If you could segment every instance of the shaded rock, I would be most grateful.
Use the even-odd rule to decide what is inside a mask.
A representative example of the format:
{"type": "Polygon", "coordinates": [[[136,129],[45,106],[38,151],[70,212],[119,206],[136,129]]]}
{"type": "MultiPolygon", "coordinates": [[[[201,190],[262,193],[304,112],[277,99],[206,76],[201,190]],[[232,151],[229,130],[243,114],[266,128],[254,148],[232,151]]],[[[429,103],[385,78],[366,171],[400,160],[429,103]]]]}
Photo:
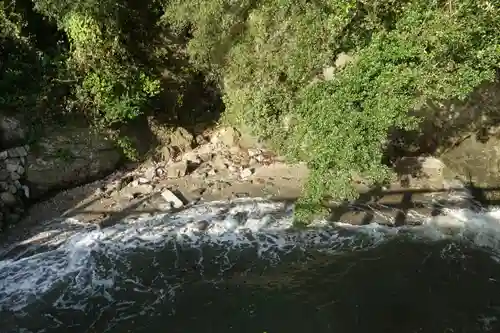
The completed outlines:
{"type": "Polygon", "coordinates": [[[102,135],[90,133],[88,128],[76,128],[69,127],[55,129],[41,138],[36,150],[31,151],[28,156],[28,167],[26,171],[26,179],[30,185],[33,198],[39,198],[49,191],[78,185],[105,176],[116,169],[121,160],[121,155],[114,145],[102,135]]]}
{"type": "Polygon", "coordinates": [[[23,143],[26,138],[26,130],[24,126],[20,120],[13,117],[4,116],[0,116],[0,141],[2,146],[6,148],[14,146],[23,143]]]}
{"type": "Polygon", "coordinates": [[[492,137],[484,143],[473,135],[465,140],[459,145],[443,154],[441,158],[448,168],[461,176],[460,178],[470,186],[475,187],[475,199],[483,204],[490,204],[497,205],[500,201],[500,178],[498,177],[500,170],[500,140],[492,137]]]}
{"type": "Polygon", "coordinates": [[[195,226],[198,230],[203,231],[207,230],[210,224],[208,221],[204,220],[200,220],[195,223],[195,226]]]}
{"type": "Polygon", "coordinates": [[[167,189],[162,192],[161,195],[166,202],[170,203],[173,208],[180,208],[184,206],[184,204],[182,200],[178,197],[171,191],[167,189]]]}
{"type": "Polygon", "coordinates": [[[8,227],[9,226],[13,225],[20,221],[21,217],[21,215],[16,213],[9,213],[5,218],[5,223],[8,227]]]}
{"type": "Polygon", "coordinates": [[[176,154],[176,152],[173,148],[166,146],[160,148],[160,154],[159,152],[160,158],[160,159],[164,161],[168,161],[174,158],[176,154]]]}
{"type": "Polygon", "coordinates": [[[174,147],[176,147],[182,152],[190,150],[194,147],[196,143],[192,134],[190,133],[185,129],[181,127],[178,127],[174,132],[170,134],[170,140],[169,146],[174,147]]]}
{"type": "Polygon", "coordinates": [[[7,153],[9,157],[24,157],[28,155],[29,147],[27,146],[18,146],[20,147],[15,147],[8,150],[7,153]]]}
{"type": "Polygon", "coordinates": [[[3,181],[9,178],[10,174],[11,173],[6,170],[2,170],[4,169],[0,170],[0,181],[3,181]]]}
{"type": "Polygon", "coordinates": [[[12,158],[14,159],[7,160],[5,166],[6,170],[10,172],[17,172],[17,171],[20,166],[20,160],[18,159],[12,158]]]}
{"type": "Polygon", "coordinates": [[[10,192],[2,192],[0,195],[0,199],[4,204],[8,206],[12,206],[16,204],[17,202],[17,200],[15,196],[10,192]]]}

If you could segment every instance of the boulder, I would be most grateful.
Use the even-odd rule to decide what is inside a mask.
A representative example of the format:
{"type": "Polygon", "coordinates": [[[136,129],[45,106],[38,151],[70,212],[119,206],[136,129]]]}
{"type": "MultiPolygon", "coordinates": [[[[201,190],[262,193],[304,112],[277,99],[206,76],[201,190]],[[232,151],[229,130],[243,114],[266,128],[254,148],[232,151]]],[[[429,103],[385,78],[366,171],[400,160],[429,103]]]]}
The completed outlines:
{"type": "Polygon", "coordinates": [[[460,144],[444,153],[441,157],[443,161],[448,167],[461,176],[464,181],[468,182],[476,187],[478,191],[482,191],[483,200],[489,201],[488,204],[498,205],[500,198],[500,180],[499,176],[500,168],[500,139],[493,137],[486,141],[482,140],[474,135],[471,135],[460,144]]]}
{"type": "Polygon", "coordinates": [[[67,127],[53,130],[42,137],[28,154],[28,167],[26,171],[26,180],[30,187],[32,198],[39,198],[50,191],[76,186],[103,177],[116,169],[121,161],[121,154],[114,144],[102,135],[90,132],[88,128],[82,127],[67,127]]]}
{"type": "Polygon", "coordinates": [[[170,204],[174,208],[180,208],[184,206],[184,204],[182,200],[175,194],[171,191],[167,189],[161,193],[161,195],[166,202],[170,204]]]}
{"type": "Polygon", "coordinates": [[[169,146],[174,148],[176,150],[183,152],[191,150],[195,144],[195,140],[192,134],[185,129],[180,127],[173,132],[169,135],[169,146]]]}
{"type": "Polygon", "coordinates": [[[185,176],[187,172],[187,161],[179,161],[181,162],[176,162],[168,166],[167,171],[166,169],[167,175],[167,177],[172,178],[177,178],[185,176]]]}

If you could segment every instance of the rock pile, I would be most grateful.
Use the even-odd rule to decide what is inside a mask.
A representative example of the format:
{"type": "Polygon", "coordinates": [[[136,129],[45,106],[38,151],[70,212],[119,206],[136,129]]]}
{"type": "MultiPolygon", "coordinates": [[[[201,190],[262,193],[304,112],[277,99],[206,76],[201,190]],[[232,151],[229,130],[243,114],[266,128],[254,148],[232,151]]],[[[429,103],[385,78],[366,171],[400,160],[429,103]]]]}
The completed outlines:
{"type": "Polygon", "coordinates": [[[2,229],[19,221],[23,215],[24,209],[24,204],[29,195],[29,190],[27,186],[22,183],[25,177],[27,157],[29,148],[28,146],[17,146],[0,152],[0,228],[2,229]]]}

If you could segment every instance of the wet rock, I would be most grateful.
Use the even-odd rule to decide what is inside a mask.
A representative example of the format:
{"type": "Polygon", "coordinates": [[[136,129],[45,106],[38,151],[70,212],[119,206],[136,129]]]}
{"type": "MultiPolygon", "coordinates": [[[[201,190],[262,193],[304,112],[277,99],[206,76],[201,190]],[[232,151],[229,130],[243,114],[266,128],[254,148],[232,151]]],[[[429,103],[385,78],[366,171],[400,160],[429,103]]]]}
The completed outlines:
{"type": "Polygon", "coordinates": [[[173,208],[180,208],[184,206],[184,204],[182,200],[178,197],[171,191],[167,189],[162,192],[161,195],[166,202],[170,203],[173,208]]]}
{"type": "Polygon", "coordinates": [[[208,221],[204,220],[200,220],[195,223],[195,226],[198,230],[203,231],[207,230],[210,224],[208,221]]]}
{"type": "Polygon", "coordinates": [[[239,223],[237,219],[233,216],[228,216],[224,221],[224,227],[228,230],[232,230],[236,229],[239,225],[239,223]]]}
{"type": "Polygon", "coordinates": [[[245,224],[246,221],[248,217],[248,213],[244,212],[237,212],[236,214],[230,215],[224,220],[224,224],[225,228],[229,230],[233,230],[237,228],[239,226],[245,224]]]}

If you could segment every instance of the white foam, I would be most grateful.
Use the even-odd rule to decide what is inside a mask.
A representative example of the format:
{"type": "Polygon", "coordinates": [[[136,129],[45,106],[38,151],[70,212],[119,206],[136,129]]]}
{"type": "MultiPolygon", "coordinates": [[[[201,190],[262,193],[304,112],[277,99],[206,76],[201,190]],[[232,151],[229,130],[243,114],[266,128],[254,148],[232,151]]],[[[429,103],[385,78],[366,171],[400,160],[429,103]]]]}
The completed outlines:
{"type": "MultiPolygon", "coordinates": [[[[294,230],[289,207],[282,203],[267,201],[263,199],[240,199],[230,202],[214,202],[190,208],[172,215],[166,214],[132,220],[125,220],[114,226],[103,229],[83,225],[74,220],[55,221],[50,226],[50,230],[19,243],[8,251],[18,255],[0,262],[0,309],[5,307],[12,311],[21,311],[30,303],[32,298],[44,294],[57,287],[64,280],[70,285],[53,304],[55,308],[76,307],[65,300],[65,293],[87,296],[98,291],[106,297],[110,297],[106,290],[115,286],[115,280],[119,277],[113,268],[103,269],[95,262],[93,253],[104,255],[113,264],[128,265],[125,256],[139,249],[156,250],[170,247],[174,252],[184,248],[201,249],[204,245],[226,249],[220,256],[222,270],[230,266],[229,252],[235,249],[252,249],[263,260],[278,262],[282,256],[293,251],[306,251],[313,247],[319,251],[331,251],[336,252],[376,246],[390,239],[403,235],[424,240],[435,240],[451,238],[463,238],[496,252],[500,249],[500,208],[478,213],[467,210],[447,210],[444,216],[429,218],[422,217],[423,225],[416,227],[391,228],[374,223],[364,226],[353,226],[339,222],[330,226],[323,221],[318,221],[304,230],[294,230]],[[42,252],[18,250],[32,244],[49,248],[42,252]],[[198,222],[202,220],[210,222],[206,231],[198,231],[198,222]],[[242,223],[234,216],[239,212],[247,215],[242,223]]],[[[157,290],[158,297],[172,298],[178,285],[172,284],[166,289],[157,290]]],[[[134,281],[129,281],[139,290],[147,288],[134,281]]],[[[204,257],[200,255],[198,266],[202,271],[204,257]]],[[[83,310],[85,304],[78,304],[83,310]]]]}

